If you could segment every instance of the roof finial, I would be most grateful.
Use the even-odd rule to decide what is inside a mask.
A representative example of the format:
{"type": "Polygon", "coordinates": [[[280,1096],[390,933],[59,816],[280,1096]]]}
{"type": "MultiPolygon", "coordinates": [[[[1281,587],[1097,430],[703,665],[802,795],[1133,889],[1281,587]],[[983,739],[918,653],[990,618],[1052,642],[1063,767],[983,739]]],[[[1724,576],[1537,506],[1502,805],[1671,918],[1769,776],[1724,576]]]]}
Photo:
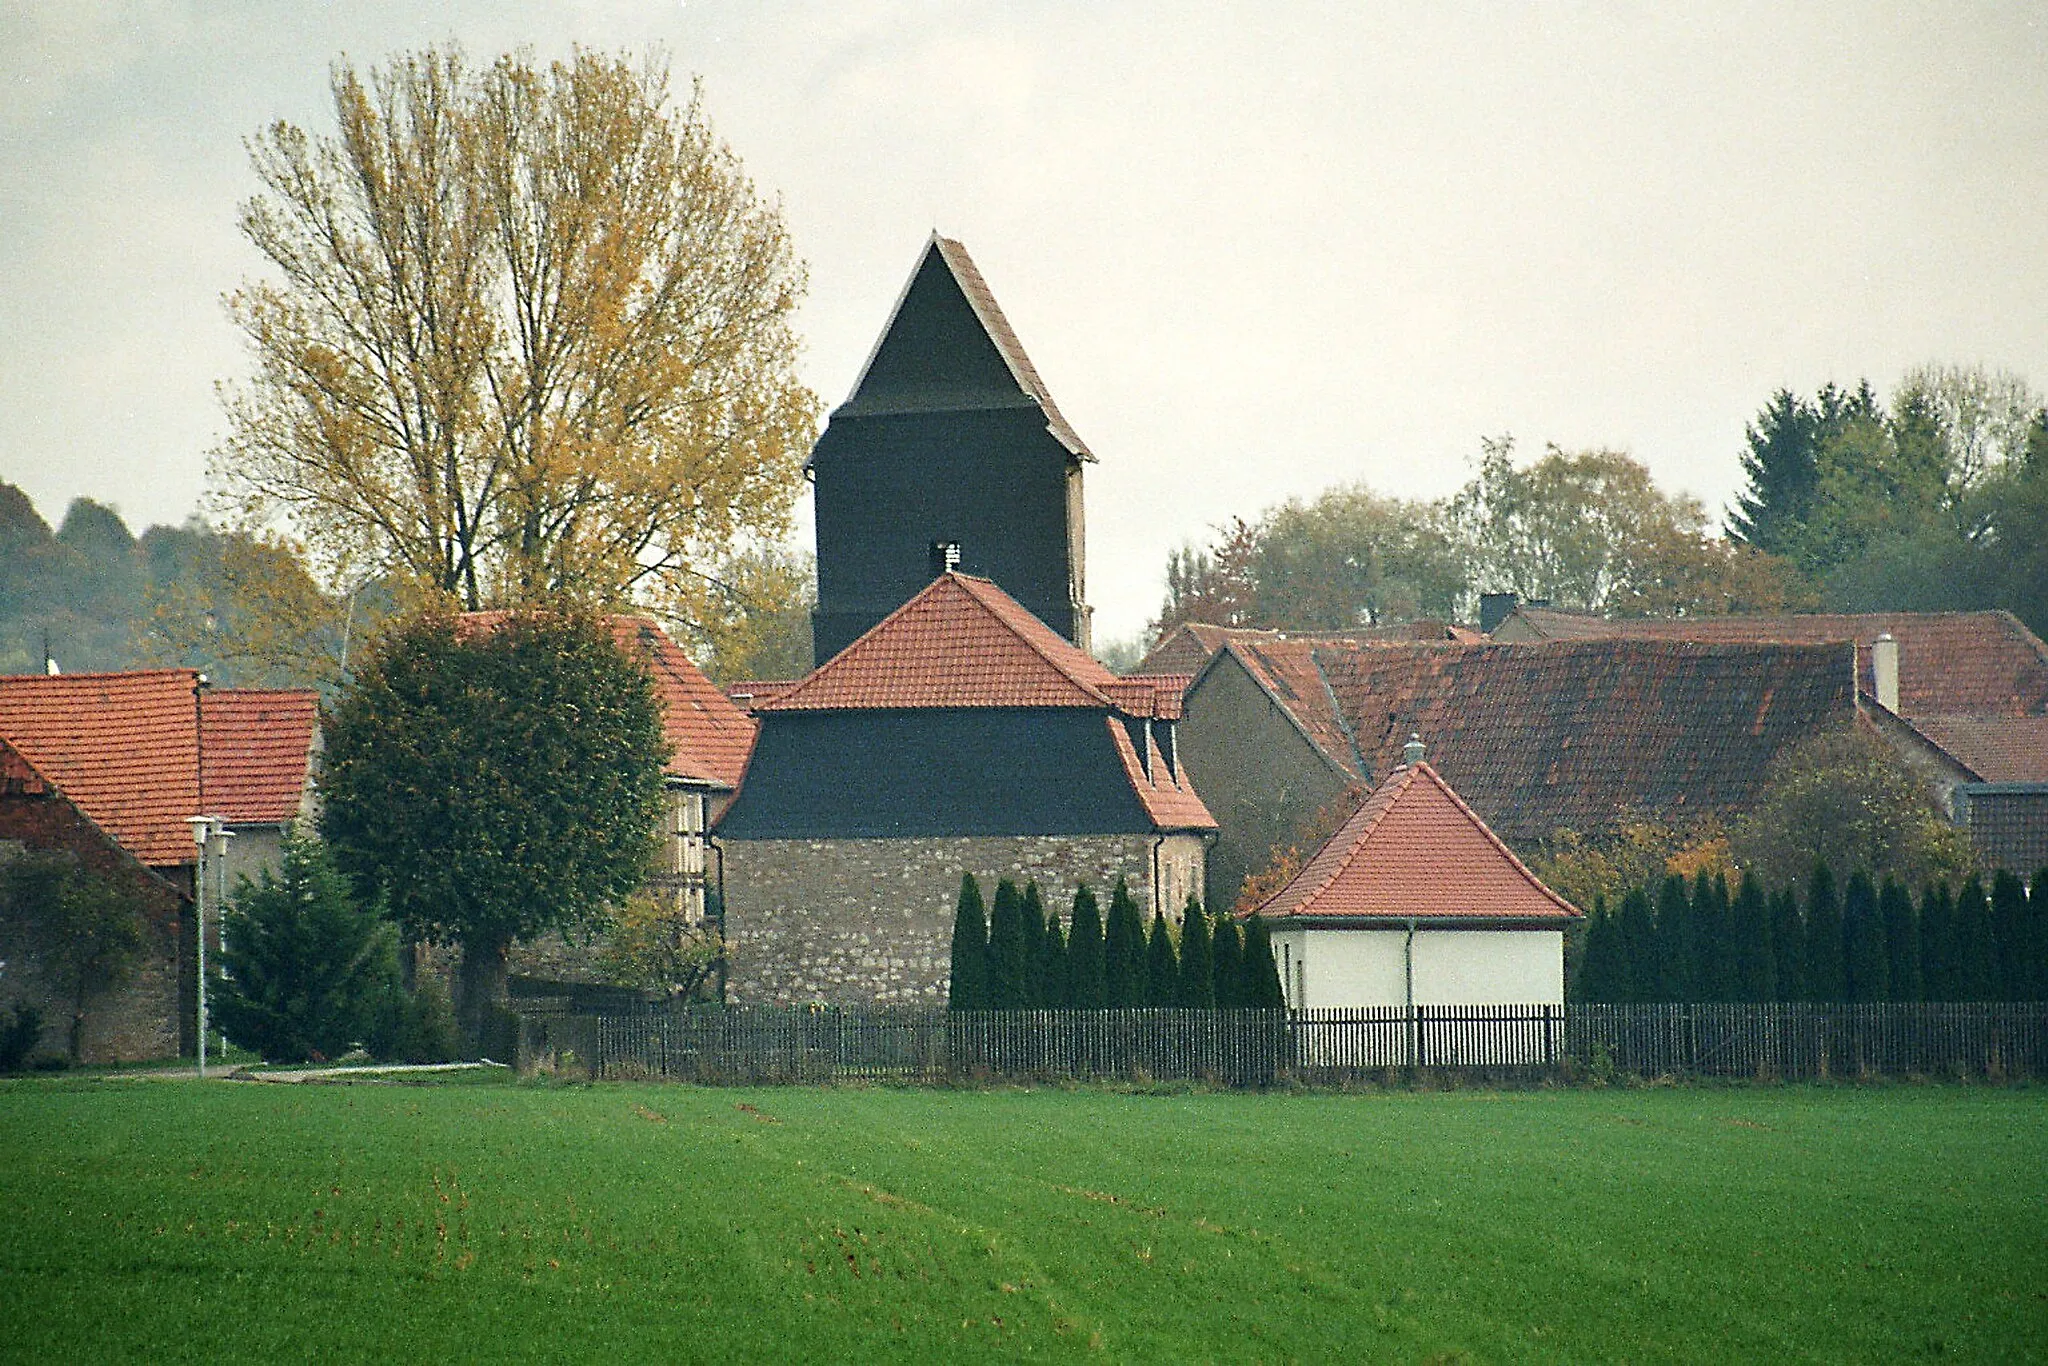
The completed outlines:
{"type": "Polygon", "coordinates": [[[1425,752],[1425,747],[1417,732],[1412,732],[1403,749],[1403,767],[1411,767],[1422,762],[1425,752]]]}

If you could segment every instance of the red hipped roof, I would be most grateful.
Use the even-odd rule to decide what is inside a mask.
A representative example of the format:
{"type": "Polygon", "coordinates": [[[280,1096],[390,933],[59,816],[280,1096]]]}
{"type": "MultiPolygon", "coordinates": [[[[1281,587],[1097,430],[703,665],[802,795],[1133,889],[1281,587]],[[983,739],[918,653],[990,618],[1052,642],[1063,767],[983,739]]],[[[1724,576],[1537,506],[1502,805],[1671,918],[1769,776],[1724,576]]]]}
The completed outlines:
{"type": "Polygon", "coordinates": [[[1251,913],[1269,918],[1353,921],[1459,920],[1563,923],[1580,917],[1579,911],[1544,885],[1425,762],[1397,768],[1281,890],[1251,913]]]}
{"type": "Polygon", "coordinates": [[[1114,707],[1118,690],[1136,694],[1105,667],[1035,617],[988,579],[948,571],[794,687],[756,706],[759,711],[837,710],[887,708],[1114,707]]]}

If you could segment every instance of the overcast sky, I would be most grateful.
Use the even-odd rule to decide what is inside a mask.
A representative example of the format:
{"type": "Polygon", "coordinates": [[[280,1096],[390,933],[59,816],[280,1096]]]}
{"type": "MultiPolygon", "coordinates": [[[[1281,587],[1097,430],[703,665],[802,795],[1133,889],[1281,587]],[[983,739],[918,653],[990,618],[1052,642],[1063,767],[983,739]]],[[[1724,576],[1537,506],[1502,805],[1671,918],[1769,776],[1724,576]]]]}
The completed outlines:
{"type": "Polygon", "coordinates": [[[113,502],[136,528],[194,512],[221,423],[212,386],[244,365],[218,299],[260,266],[235,229],[236,204],[254,191],[242,140],[275,118],[327,131],[329,66],[455,37],[479,60],[520,44],[546,59],[577,43],[610,49],[666,46],[679,80],[701,72],[713,122],[784,211],[813,282],[801,319],[808,379],[830,405],[842,400],[932,228],[965,241],[1067,416],[1101,459],[1088,473],[1089,586],[1101,639],[1134,635],[1159,605],[1166,552],[1225,518],[1350,480],[1402,495],[1439,495],[1462,482],[1483,435],[1629,450],[1659,478],[1720,507],[1735,491],[1744,425],[1774,389],[1871,378],[1882,389],[1922,361],[1982,362],[2048,387],[2048,5],[1498,5],[750,3],[132,3],[0,0],[0,477],[23,485],[52,523],[77,494],[113,502]]]}

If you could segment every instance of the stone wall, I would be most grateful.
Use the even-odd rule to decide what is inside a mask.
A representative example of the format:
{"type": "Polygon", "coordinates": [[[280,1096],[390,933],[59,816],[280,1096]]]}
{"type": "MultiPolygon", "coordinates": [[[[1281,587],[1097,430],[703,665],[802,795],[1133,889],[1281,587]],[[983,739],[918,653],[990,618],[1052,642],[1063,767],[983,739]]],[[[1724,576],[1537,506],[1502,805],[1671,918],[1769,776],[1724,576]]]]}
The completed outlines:
{"type": "MultiPolygon", "coordinates": [[[[145,911],[145,947],[142,962],[129,981],[86,1002],[81,1054],[85,1062],[135,1061],[175,1055],[190,1043],[193,994],[185,948],[192,930],[189,903],[177,887],[143,869],[62,797],[8,792],[0,797],[0,861],[21,850],[66,850],[76,856],[84,867],[101,875],[128,881],[142,893],[145,911]]],[[[74,1003],[61,989],[35,906],[0,908],[0,1008],[26,1003],[42,1011],[44,1028],[37,1052],[67,1053],[74,1003]]]]}
{"type": "MultiPolygon", "coordinates": [[[[1106,913],[1110,889],[1121,874],[1143,908],[1152,905],[1153,836],[1130,835],[891,838],[832,840],[721,840],[730,961],[729,1000],[741,1004],[790,1004],[817,1001],[851,1004],[941,1004],[946,998],[955,903],[963,871],[975,873],[987,900],[999,878],[1036,879],[1048,909],[1069,915],[1074,891],[1084,882],[1093,887],[1106,913]]],[[[1181,875],[1199,887],[1200,838],[1171,835],[1161,862],[1180,864],[1181,875]]]]}

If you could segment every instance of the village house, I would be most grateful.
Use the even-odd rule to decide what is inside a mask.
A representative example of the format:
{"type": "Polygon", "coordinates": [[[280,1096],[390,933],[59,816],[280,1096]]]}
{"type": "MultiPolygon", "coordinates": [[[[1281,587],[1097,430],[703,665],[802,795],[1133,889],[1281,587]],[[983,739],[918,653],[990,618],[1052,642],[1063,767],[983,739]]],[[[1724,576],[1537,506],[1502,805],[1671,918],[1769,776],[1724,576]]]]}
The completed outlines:
{"type": "Polygon", "coordinates": [[[1285,999],[1292,1009],[1387,1006],[1561,1004],[1564,1000],[1564,934],[1582,914],[1540,881],[1423,758],[1424,745],[1410,739],[1402,761],[1285,885],[1252,910],[1270,928],[1285,999]]]}
{"type": "Polygon", "coordinates": [[[1186,699],[1180,746],[1189,772],[1222,827],[1208,867],[1211,902],[1230,906],[1244,881],[1330,808],[1339,814],[1399,764],[1407,736],[1417,733],[1440,757],[1442,775],[1503,840],[1526,848],[1566,827],[1587,834],[1631,816],[1675,822],[1736,812],[1757,798],[1769,762],[1783,747],[1855,717],[1849,644],[1703,644],[1655,640],[1585,640],[1528,645],[1378,642],[1233,632],[1197,674],[1186,699]]]}
{"type": "Polygon", "coordinates": [[[807,678],[754,705],[762,729],[741,789],[714,832],[722,870],[731,996],[736,1002],[935,1003],[945,1000],[954,899],[963,874],[1038,881],[1049,907],[1063,907],[1082,883],[1104,895],[1119,877],[1127,879],[1142,908],[1175,916],[1203,882],[1205,846],[1216,826],[1183,770],[1176,733],[1185,678],[1117,677],[986,579],[947,571],[807,678]]]}
{"type": "MultiPolygon", "coordinates": [[[[81,1051],[89,1062],[147,1058],[194,1051],[197,1040],[197,953],[195,904],[201,864],[192,821],[213,816],[221,823],[206,857],[209,941],[218,944],[217,895],[277,864],[286,832],[313,812],[313,766],[318,743],[316,695],[309,690],[215,689],[191,669],[0,678],[0,858],[11,849],[68,852],[92,873],[128,882],[144,905],[148,948],[133,978],[88,1008],[81,1051]]],[[[62,1039],[73,1006],[51,983],[50,950],[32,907],[24,907],[0,925],[0,1006],[25,1001],[44,1013],[47,1047],[62,1039]]]]}
{"type": "Polygon", "coordinates": [[[1494,640],[1542,642],[1600,639],[1662,640],[1733,644],[1845,641],[1856,646],[1858,707],[1872,728],[1924,779],[1952,820],[1967,830],[1985,868],[2004,868],[2025,876],[2048,863],[2048,647],[2007,611],[1915,613],[1790,614],[1669,619],[1609,619],[1509,601],[1496,606],[1505,613],[1491,634],[1494,640]]]}

